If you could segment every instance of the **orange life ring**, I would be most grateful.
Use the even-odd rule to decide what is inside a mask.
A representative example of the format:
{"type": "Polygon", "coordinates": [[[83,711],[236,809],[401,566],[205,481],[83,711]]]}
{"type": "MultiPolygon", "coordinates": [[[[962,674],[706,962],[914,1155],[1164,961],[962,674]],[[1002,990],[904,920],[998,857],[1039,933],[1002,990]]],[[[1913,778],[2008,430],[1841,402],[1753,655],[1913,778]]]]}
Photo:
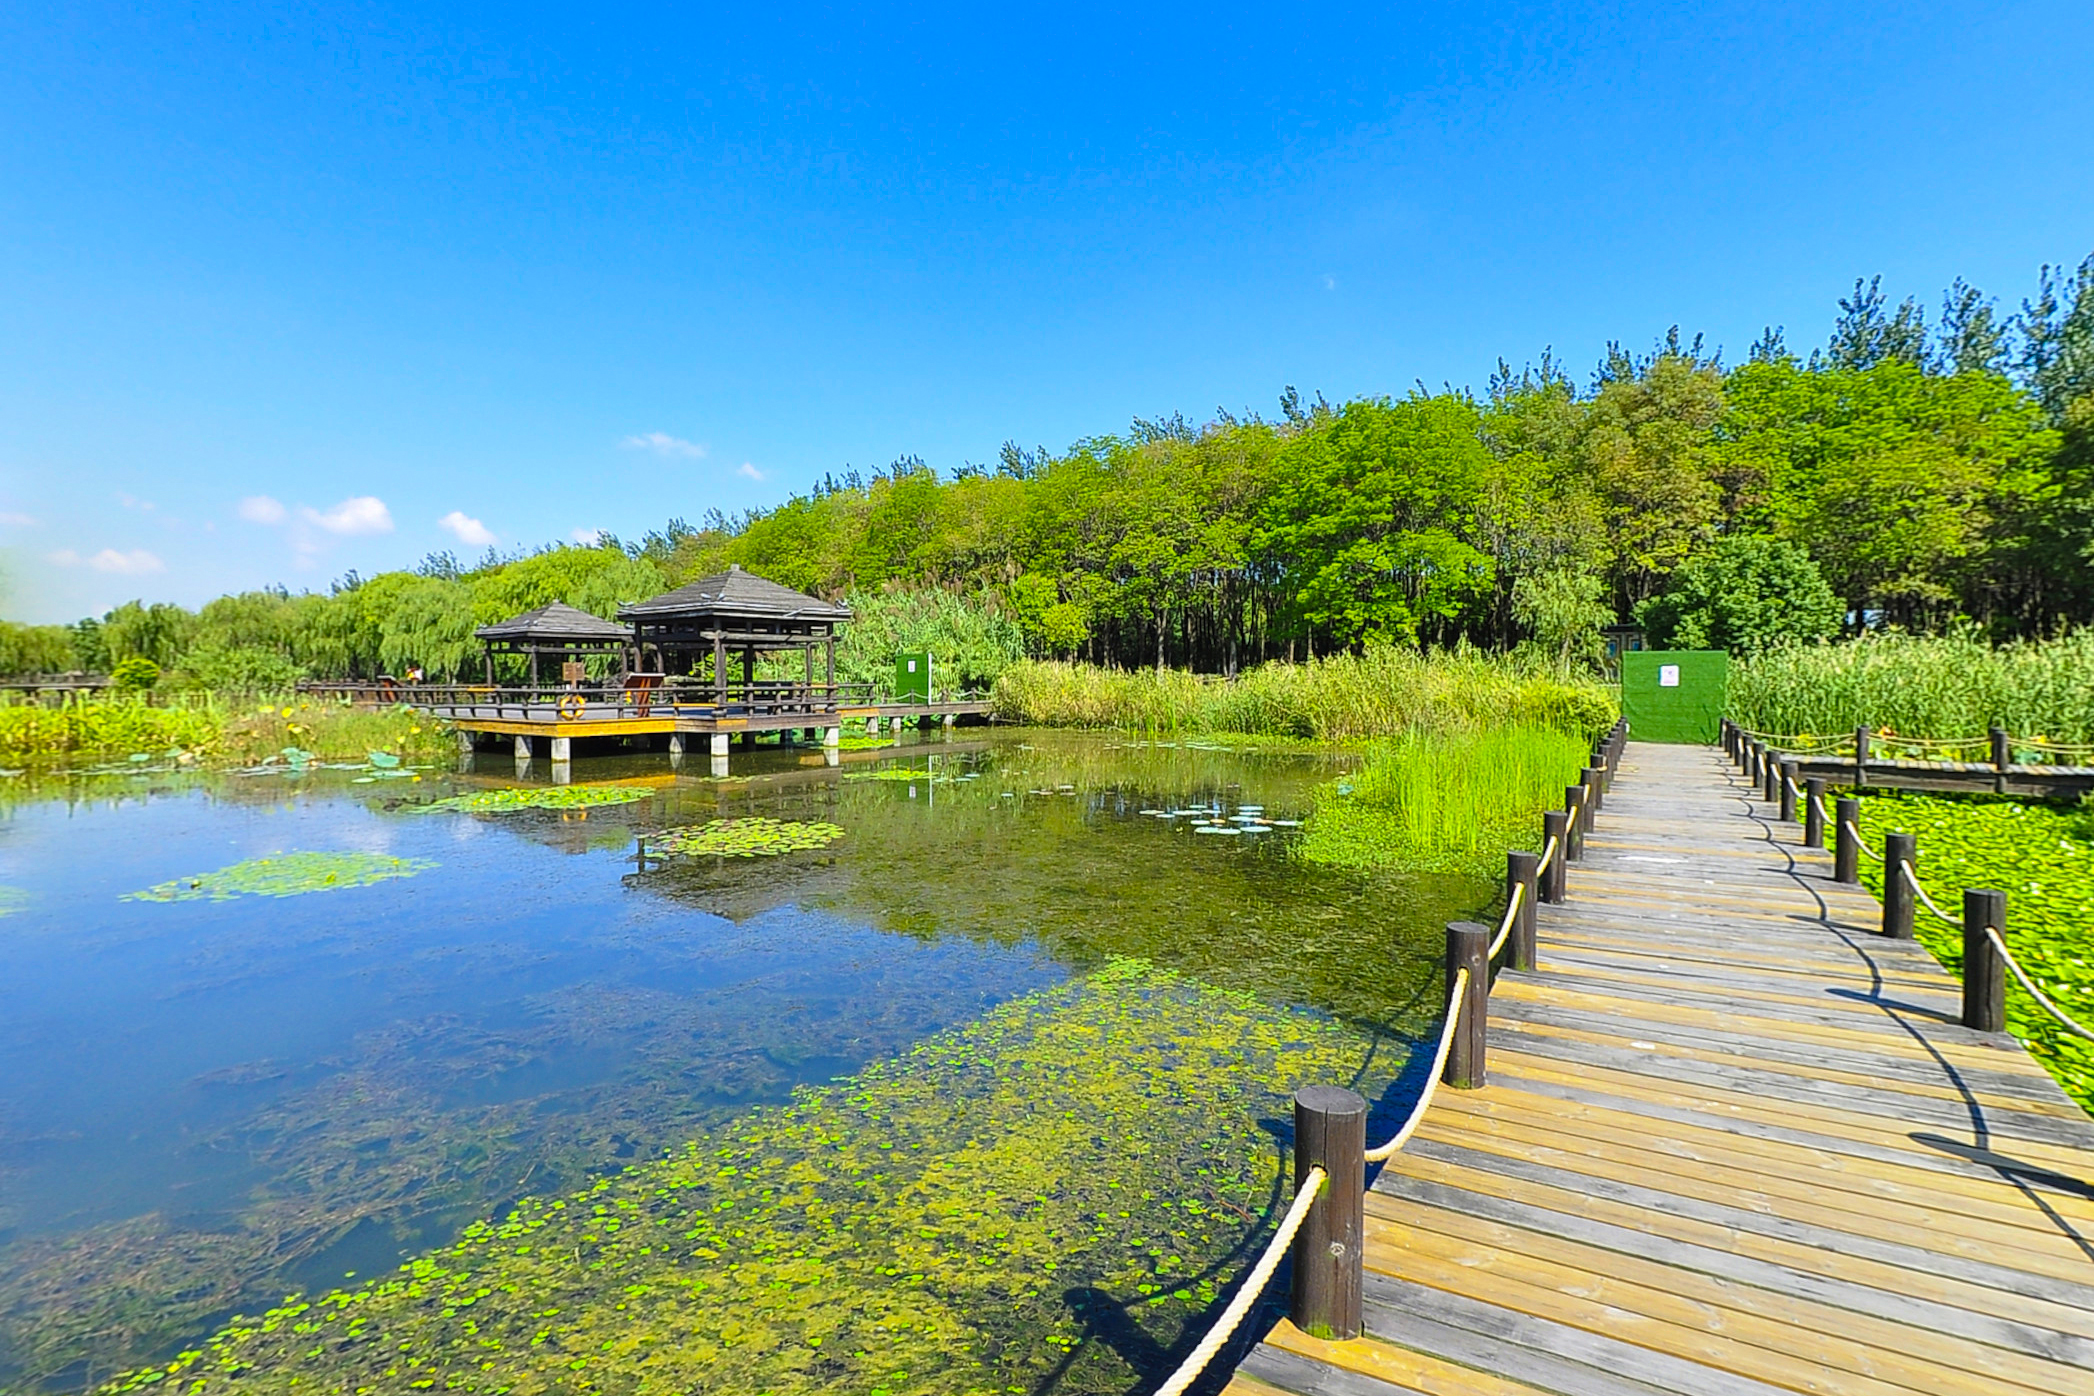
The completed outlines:
{"type": "Polygon", "coordinates": [[[558,700],[557,709],[559,718],[564,721],[572,721],[580,719],[587,706],[587,699],[581,693],[570,693],[563,696],[558,700]]]}

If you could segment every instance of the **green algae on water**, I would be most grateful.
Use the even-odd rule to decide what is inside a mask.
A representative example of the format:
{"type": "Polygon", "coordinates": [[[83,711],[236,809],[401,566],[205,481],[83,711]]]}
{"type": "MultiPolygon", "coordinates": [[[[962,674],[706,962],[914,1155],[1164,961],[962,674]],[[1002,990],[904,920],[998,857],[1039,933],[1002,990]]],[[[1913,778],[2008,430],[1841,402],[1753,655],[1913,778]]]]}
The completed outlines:
{"type": "Polygon", "coordinates": [[[672,854],[753,857],[774,857],[793,852],[817,850],[844,836],[846,831],[836,824],[824,822],[781,821],[763,816],[716,819],[705,824],[668,829],[648,839],[653,851],[672,854]]]}
{"type": "Polygon", "coordinates": [[[409,877],[437,866],[432,860],[353,852],[297,852],[244,861],[210,872],[175,879],[125,896],[124,900],[164,902],[203,900],[221,901],[244,895],[282,897],[363,886],[409,877]]]}
{"type": "Polygon", "coordinates": [[[656,792],[642,787],[599,785],[514,788],[483,791],[441,799],[408,808],[417,813],[455,812],[466,813],[506,813],[528,809],[571,810],[631,803],[649,798],[656,792]]]}
{"type": "Polygon", "coordinates": [[[1351,1082],[1375,1096],[1389,1085],[1386,1044],[1319,1014],[1269,1008],[1134,961],[1115,960],[1093,976],[1014,1000],[895,1059],[762,1110],[572,1196],[532,1199],[390,1275],[237,1319],[199,1348],[115,1385],[125,1390],[177,1379],[186,1392],[437,1388],[458,1391],[641,1390],[946,1396],[991,1391],[1119,1392],[1155,1381],[1188,1328],[1206,1325],[1234,1277],[1255,1256],[1285,1200],[1282,1136],[1290,1091],[1309,1083],[1351,1082]]]}
{"type": "Polygon", "coordinates": [[[29,898],[25,890],[17,887],[0,885],[0,918],[18,913],[26,908],[29,898]]]}

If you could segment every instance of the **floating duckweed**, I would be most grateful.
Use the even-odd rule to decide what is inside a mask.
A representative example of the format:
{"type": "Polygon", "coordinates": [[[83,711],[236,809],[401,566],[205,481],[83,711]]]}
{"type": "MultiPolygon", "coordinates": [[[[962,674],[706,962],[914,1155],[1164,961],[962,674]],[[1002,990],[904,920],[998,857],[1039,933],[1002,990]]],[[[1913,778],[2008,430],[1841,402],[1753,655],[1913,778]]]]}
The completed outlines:
{"type": "Polygon", "coordinates": [[[1016,999],[891,1061],[744,1117],[663,1158],[626,1169],[565,1200],[530,1199],[384,1278],[321,1295],[294,1295],[261,1316],[237,1318],[211,1340],[113,1386],[239,1392],[394,1390],[408,1384],[459,1391],[710,1391],[798,1396],[883,1389],[902,1396],[1053,1389],[1068,1396],[1149,1388],[1258,1250],[1287,1194],[1269,1126],[1302,1083],[1357,1079],[1372,1094],[1387,1084],[1388,1049],[1322,1015],[1273,1009],[1133,961],[1115,960],[1090,978],[1016,999]]]}
{"type": "Polygon", "coordinates": [[[649,840],[652,849],[670,854],[766,857],[819,849],[844,836],[846,830],[834,823],[781,821],[765,817],[753,816],[715,820],[705,824],[669,829],[649,840]]]}
{"type": "Polygon", "coordinates": [[[416,812],[506,813],[529,809],[567,810],[630,803],[651,797],[654,792],[643,787],[595,785],[512,788],[484,791],[442,799],[414,807],[416,812]]]}
{"type": "Polygon", "coordinates": [[[282,897],[368,885],[412,876],[437,866],[433,861],[354,852],[298,852],[239,862],[212,872],[175,879],[125,896],[125,900],[155,901],[226,900],[242,895],[282,897]]]}
{"type": "Polygon", "coordinates": [[[25,908],[28,902],[28,895],[25,890],[17,887],[0,885],[0,918],[19,912],[25,908]]]}

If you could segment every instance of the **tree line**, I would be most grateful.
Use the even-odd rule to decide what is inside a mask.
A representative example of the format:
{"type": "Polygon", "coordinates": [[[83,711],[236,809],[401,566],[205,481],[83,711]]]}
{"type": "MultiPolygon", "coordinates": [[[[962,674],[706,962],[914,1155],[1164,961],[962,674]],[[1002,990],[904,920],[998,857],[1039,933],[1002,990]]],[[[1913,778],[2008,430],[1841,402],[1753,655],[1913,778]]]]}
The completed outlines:
{"type": "Polygon", "coordinates": [[[7,627],[0,668],[103,667],[134,654],[240,687],[296,676],[366,675],[420,665],[434,677],[473,672],[473,628],[558,597],[598,614],[733,563],[823,597],[937,590],[1017,631],[1036,654],[1231,672],[1256,661],[1389,644],[1525,645],[1565,661],[1589,652],[1599,624],[1637,620],[1660,641],[1751,651],[1781,641],[1892,627],[1919,632],[1973,629],[1997,639],[2051,633],[2094,617],[2094,256],[2071,270],[2047,267],[2014,313],[1958,280],[1934,314],[1858,281],[1823,345],[1801,356],[1771,327],[1735,366],[1674,330],[1641,354],[1614,344],[1582,385],[1548,353],[1517,371],[1501,360],[1482,394],[1449,388],[1333,404],[1286,389],[1274,415],[1220,411],[1203,425],[1176,414],[1077,442],[1062,454],[1006,443],[996,463],[938,472],[912,456],[868,476],[848,471],[770,509],[669,524],[639,540],[486,557],[471,566],[439,553],[414,570],[342,579],[327,594],[268,591],[222,597],[197,611],[135,602],[71,627],[7,627]]]}

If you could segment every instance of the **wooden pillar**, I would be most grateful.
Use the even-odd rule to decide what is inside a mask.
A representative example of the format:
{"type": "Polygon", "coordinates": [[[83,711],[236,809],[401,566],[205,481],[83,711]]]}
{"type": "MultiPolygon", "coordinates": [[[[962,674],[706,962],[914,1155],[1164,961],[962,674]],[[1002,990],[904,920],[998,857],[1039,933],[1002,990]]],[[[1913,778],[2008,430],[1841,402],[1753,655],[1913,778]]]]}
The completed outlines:
{"type": "Polygon", "coordinates": [[[533,690],[537,689],[540,684],[539,653],[537,646],[534,644],[528,646],[530,683],[533,690]]]}
{"type": "Polygon", "coordinates": [[[493,687],[495,681],[492,648],[491,642],[484,648],[485,673],[487,686],[493,687]]]}
{"type": "Polygon", "coordinates": [[[2001,726],[1995,725],[1989,730],[1991,760],[1996,773],[1994,783],[1995,794],[2007,794],[2009,772],[2012,762],[2012,748],[2008,734],[2001,726]]]}
{"type": "Polygon", "coordinates": [[[1536,869],[1539,859],[1536,853],[1516,850],[1507,853],[1506,885],[1508,901],[1517,891],[1521,898],[1518,911],[1514,911],[1508,943],[1507,968],[1531,971],[1536,967],[1536,903],[1539,889],[1536,869]]]}
{"type": "Polygon", "coordinates": [[[804,695],[805,699],[811,703],[813,698],[814,676],[814,651],[811,641],[803,650],[805,676],[804,685],[806,691],[804,695]]]}
{"type": "Polygon", "coordinates": [[[1826,783],[1823,778],[1814,777],[1805,781],[1804,820],[1804,842],[1807,847],[1822,849],[1824,845],[1824,802],[1826,783]]]}
{"type": "Polygon", "coordinates": [[[1871,729],[1866,726],[1856,728],[1855,741],[1855,784],[1857,788],[1867,787],[1867,763],[1870,751],[1871,729]]]}
{"type": "Polygon", "coordinates": [[[1595,766],[1586,766],[1581,773],[1583,782],[1588,795],[1587,829],[1588,833],[1592,826],[1592,817],[1603,805],[1603,783],[1600,769],[1595,766]]]}
{"type": "Polygon", "coordinates": [[[1762,776],[1762,796],[1766,803],[1778,805],[1781,793],[1780,786],[1781,765],[1778,753],[1769,750],[1763,763],[1762,776]]]}
{"type": "Polygon", "coordinates": [[[1776,776],[1780,820],[1784,822],[1795,822],[1797,817],[1795,786],[1796,762],[1791,759],[1784,758],[1777,763],[1776,776]]]}
{"type": "Polygon", "coordinates": [[[1550,811],[1543,814],[1543,845],[1545,850],[1552,839],[1557,843],[1557,852],[1542,876],[1542,899],[1552,903],[1563,902],[1567,888],[1565,869],[1569,816],[1564,811],[1550,811]]]}
{"type": "Polygon", "coordinates": [[[1473,1089],[1486,1084],[1485,1048],[1490,984],[1488,958],[1490,929],[1476,922],[1453,922],[1446,925],[1445,986],[1450,999],[1458,972],[1466,967],[1469,973],[1460,1009],[1460,1022],[1456,1028],[1442,1078],[1443,1084],[1458,1089],[1473,1089]]]}
{"type": "Polygon", "coordinates": [[[1568,816],[1564,856],[1569,861],[1576,861],[1582,858],[1584,827],[1583,817],[1584,789],[1582,785],[1566,786],[1565,811],[1568,816]]]}
{"type": "MultiPolygon", "coordinates": [[[[722,633],[716,629],[713,633],[713,664],[717,706],[725,707],[727,698],[724,639],[722,633]]],[[[724,754],[724,750],[715,754],[724,754]]]]}
{"type": "Polygon", "coordinates": [[[1903,864],[1916,864],[1916,836],[1909,834],[1894,833],[1886,835],[1884,851],[1883,933],[1893,939],[1912,939],[1915,896],[1903,872],[1903,864]]]}
{"type": "MultiPolygon", "coordinates": [[[[825,639],[825,683],[833,690],[836,681],[835,676],[835,657],[836,641],[833,632],[825,639]]],[[[834,696],[832,691],[832,702],[834,696]]]]}
{"type": "Polygon", "coordinates": [[[1836,801],[1835,818],[1835,854],[1834,881],[1851,884],[1859,881],[1859,840],[1858,833],[1859,799],[1848,797],[1836,801]]]}
{"type": "Polygon", "coordinates": [[[1999,1032],[2005,1029],[2005,964],[1985,933],[1988,927],[2004,937],[2006,900],[2004,892],[1982,889],[1965,889],[1963,918],[1963,1025],[1979,1032],[1999,1032]]]}
{"type": "Polygon", "coordinates": [[[1321,1165],[1326,1176],[1294,1242],[1289,1318],[1302,1331],[1327,1341],[1357,1338],[1362,1331],[1363,1307],[1364,1194],[1366,1102],[1359,1094],[1344,1088],[1311,1085],[1294,1095],[1295,1148],[1294,1171],[1297,1194],[1310,1170],[1321,1165]]]}

